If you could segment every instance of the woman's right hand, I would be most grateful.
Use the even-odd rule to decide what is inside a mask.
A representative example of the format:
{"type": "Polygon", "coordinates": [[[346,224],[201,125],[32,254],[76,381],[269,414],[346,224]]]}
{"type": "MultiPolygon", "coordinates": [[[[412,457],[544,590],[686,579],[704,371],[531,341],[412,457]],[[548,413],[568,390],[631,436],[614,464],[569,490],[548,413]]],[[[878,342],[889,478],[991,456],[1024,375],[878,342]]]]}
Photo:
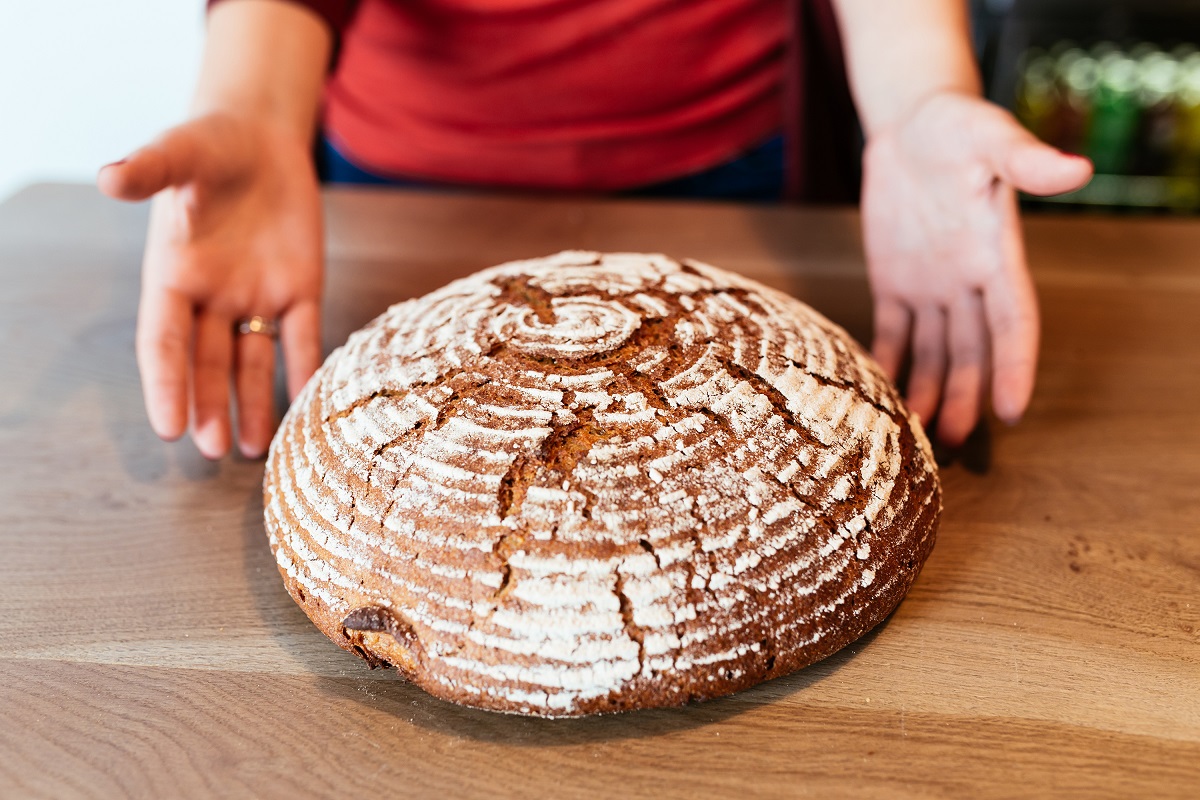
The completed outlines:
{"type": "Polygon", "coordinates": [[[190,427],[196,446],[206,458],[221,458],[231,447],[230,387],[236,394],[239,450],[248,458],[264,455],[275,428],[274,392],[275,344],[266,334],[234,332],[239,320],[257,316],[278,322],[290,396],[294,397],[321,363],[320,312],[323,249],[321,204],[309,142],[288,129],[255,119],[217,111],[186,122],[125,159],[102,168],[97,179],[100,190],[114,198],[136,202],[154,196],[144,259],[136,348],[146,407],[153,430],[165,440],[177,439],[190,427]]]}

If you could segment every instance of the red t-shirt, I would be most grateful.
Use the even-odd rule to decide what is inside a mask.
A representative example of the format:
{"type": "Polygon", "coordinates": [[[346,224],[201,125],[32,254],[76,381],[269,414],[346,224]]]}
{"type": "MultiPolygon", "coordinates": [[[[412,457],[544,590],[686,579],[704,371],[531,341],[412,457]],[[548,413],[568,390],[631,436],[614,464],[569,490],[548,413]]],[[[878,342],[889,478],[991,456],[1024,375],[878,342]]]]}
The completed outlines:
{"type": "Polygon", "coordinates": [[[689,174],[736,156],[781,129],[783,65],[788,32],[784,0],[359,0],[295,0],[311,7],[341,31],[339,58],[327,88],[324,112],[325,132],[348,159],[373,172],[439,181],[512,187],[599,190],[626,188],[689,174]]]}

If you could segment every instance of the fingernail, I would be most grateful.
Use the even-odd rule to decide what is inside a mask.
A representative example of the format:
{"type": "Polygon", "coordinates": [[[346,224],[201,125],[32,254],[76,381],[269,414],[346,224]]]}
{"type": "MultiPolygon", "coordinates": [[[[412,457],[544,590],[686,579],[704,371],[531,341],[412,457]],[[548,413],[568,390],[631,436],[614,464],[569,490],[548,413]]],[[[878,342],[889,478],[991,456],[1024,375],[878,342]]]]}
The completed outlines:
{"type": "Polygon", "coordinates": [[[217,460],[221,458],[228,452],[229,444],[227,436],[219,422],[211,421],[194,430],[193,439],[197,448],[206,459],[217,460]]]}
{"type": "Polygon", "coordinates": [[[213,461],[221,459],[227,451],[227,448],[221,446],[219,442],[213,441],[211,437],[195,437],[195,446],[204,458],[213,461]]]}
{"type": "Polygon", "coordinates": [[[106,169],[110,167],[114,167],[122,165],[128,162],[128,158],[123,158],[118,160],[104,165],[101,169],[106,169]]]}
{"type": "Polygon", "coordinates": [[[257,460],[263,458],[266,453],[266,449],[254,444],[242,443],[239,447],[244,458],[251,460],[257,460]]]}

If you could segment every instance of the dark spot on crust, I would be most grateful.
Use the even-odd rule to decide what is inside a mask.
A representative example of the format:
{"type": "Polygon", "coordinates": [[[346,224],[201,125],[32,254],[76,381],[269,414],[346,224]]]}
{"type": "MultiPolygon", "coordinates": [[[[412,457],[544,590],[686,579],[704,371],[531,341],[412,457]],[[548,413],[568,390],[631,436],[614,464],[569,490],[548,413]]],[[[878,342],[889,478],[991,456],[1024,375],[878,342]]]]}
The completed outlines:
{"type": "Polygon", "coordinates": [[[379,606],[366,606],[351,611],[342,621],[343,631],[359,631],[387,633],[400,644],[411,650],[420,647],[420,641],[412,625],[395,612],[379,606]]]}

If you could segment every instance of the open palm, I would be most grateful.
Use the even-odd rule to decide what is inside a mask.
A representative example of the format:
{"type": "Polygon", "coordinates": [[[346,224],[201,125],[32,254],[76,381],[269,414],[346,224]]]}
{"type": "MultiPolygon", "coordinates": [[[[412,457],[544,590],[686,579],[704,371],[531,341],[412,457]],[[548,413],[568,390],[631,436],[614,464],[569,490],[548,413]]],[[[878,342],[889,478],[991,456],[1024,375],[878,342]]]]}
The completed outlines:
{"type": "Polygon", "coordinates": [[[1038,141],[1002,109],[975,96],[947,92],[930,96],[897,124],[871,138],[864,159],[864,238],[875,309],[874,354],[894,379],[907,353],[912,359],[906,395],[911,408],[926,423],[938,414],[938,438],[951,445],[961,444],[979,419],[990,384],[993,408],[1000,418],[1013,423],[1022,415],[1031,397],[1036,369],[1039,329],[1036,295],[1025,260],[1014,189],[1037,194],[1054,194],[1078,188],[1090,178],[1091,166],[1088,160],[1062,153],[1038,141]]]}
{"type": "Polygon", "coordinates": [[[257,334],[235,335],[237,320],[257,316],[279,321],[290,394],[296,394],[320,363],[319,317],[322,282],[322,226],[318,186],[307,144],[268,126],[225,114],[203,116],[169,131],[158,140],[100,173],[100,188],[109,195],[130,201],[154,196],[145,254],[136,342],[146,406],[153,429],[166,440],[182,436],[190,422],[195,442],[203,454],[214,459],[224,454],[231,445],[230,386],[236,391],[239,447],[246,456],[264,454],[274,429],[273,386],[275,348],[272,339],[257,334]]]}

